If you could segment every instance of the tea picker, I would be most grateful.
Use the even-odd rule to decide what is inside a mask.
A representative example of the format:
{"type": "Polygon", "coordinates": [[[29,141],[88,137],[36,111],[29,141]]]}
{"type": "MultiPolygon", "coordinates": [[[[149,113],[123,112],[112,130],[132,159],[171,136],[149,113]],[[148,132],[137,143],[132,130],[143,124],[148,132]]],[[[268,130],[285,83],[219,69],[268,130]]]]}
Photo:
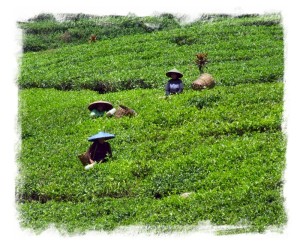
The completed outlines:
{"type": "Polygon", "coordinates": [[[88,105],[88,109],[90,110],[90,115],[92,118],[96,118],[104,115],[106,111],[107,112],[111,112],[115,109],[111,103],[106,101],[96,101],[88,105]]]}
{"type": "Polygon", "coordinates": [[[90,142],[94,142],[92,144],[86,152],[78,156],[79,159],[82,163],[85,169],[87,170],[92,168],[98,163],[106,162],[108,159],[108,157],[112,157],[112,153],[110,144],[107,141],[107,140],[115,138],[115,136],[116,135],[100,131],[102,132],[100,132],[88,138],[89,143],[90,142]]]}
{"type": "Polygon", "coordinates": [[[89,103],[88,109],[91,111],[90,114],[91,117],[94,118],[100,117],[106,115],[107,117],[111,117],[113,116],[117,118],[124,117],[122,116],[127,116],[132,117],[136,115],[136,112],[132,109],[126,106],[120,104],[118,108],[119,109],[113,108],[113,106],[110,102],[104,101],[96,101],[90,104],[89,103]]]}
{"type": "Polygon", "coordinates": [[[168,96],[171,94],[178,94],[183,92],[184,87],[183,83],[181,79],[183,76],[183,74],[175,68],[173,69],[168,71],[166,74],[167,77],[171,78],[167,83],[165,87],[165,95],[168,96]]]}

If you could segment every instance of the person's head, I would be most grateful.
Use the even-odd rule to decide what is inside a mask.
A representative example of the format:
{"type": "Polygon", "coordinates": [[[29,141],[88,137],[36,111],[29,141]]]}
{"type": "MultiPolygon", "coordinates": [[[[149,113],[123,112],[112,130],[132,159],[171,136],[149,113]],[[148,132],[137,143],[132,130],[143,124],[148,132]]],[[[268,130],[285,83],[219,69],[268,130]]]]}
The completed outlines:
{"type": "Polygon", "coordinates": [[[166,76],[169,77],[174,80],[183,77],[183,74],[180,72],[175,68],[171,70],[166,73],[166,76]]]}
{"type": "Polygon", "coordinates": [[[179,75],[176,73],[171,73],[170,75],[170,79],[171,77],[174,81],[175,80],[179,78],[179,75]]]}
{"type": "Polygon", "coordinates": [[[104,138],[98,138],[97,141],[102,144],[103,143],[106,141],[104,138]]]}

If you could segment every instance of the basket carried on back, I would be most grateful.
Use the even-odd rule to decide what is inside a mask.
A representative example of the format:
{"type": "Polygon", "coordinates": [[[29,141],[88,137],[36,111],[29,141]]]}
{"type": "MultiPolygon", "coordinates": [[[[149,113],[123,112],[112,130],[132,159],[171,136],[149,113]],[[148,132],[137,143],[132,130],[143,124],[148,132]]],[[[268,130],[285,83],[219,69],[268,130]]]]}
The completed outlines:
{"type": "Polygon", "coordinates": [[[214,87],[215,85],[215,81],[211,74],[205,73],[201,75],[200,76],[200,77],[192,83],[192,89],[195,90],[202,90],[207,88],[209,89],[214,87]]]}
{"type": "Polygon", "coordinates": [[[83,153],[79,155],[78,154],[78,158],[81,162],[83,166],[85,166],[89,164],[90,164],[89,158],[87,152],[85,152],[83,153]]]}
{"type": "Polygon", "coordinates": [[[114,114],[116,118],[119,118],[125,116],[129,116],[131,117],[136,115],[136,112],[134,110],[127,107],[123,105],[119,105],[119,107],[116,111],[115,114],[114,114]]]}

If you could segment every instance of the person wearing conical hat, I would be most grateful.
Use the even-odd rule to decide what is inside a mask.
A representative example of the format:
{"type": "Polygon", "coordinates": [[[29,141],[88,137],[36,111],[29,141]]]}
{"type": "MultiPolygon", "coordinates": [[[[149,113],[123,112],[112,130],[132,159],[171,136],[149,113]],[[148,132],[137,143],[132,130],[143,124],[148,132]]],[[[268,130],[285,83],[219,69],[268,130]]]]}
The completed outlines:
{"type": "Polygon", "coordinates": [[[85,165],[85,169],[89,169],[93,167],[96,163],[100,163],[105,162],[107,161],[108,157],[112,157],[112,152],[111,147],[107,140],[114,138],[115,136],[112,134],[104,132],[100,132],[88,138],[88,141],[93,142],[92,144],[89,148],[86,154],[88,158],[90,164],[86,166],[85,165]]]}
{"type": "Polygon", "coordinates": [[[175,68],[166,73],[166,76],[171,78],[167,83],[165,87],[166,96],[167,96],[171,94],[178,94],[183,92],[184,86],[182,81],[180,78],[184,77],[182,76],[184,75],[175,68]]]}

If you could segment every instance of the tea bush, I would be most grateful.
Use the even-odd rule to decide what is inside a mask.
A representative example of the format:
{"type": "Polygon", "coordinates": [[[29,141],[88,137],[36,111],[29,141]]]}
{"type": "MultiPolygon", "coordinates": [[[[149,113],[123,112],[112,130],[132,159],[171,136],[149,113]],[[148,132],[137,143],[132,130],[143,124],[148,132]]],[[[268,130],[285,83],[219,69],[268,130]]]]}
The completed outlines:
{"type": "Polygon", "coordinates": [[[99,18],[81,14],[67,16],[65,21],[58,24],[50,15],[43,15],[23,24],[25,42],[34,52],[26,52],[21,59],[18,81],[19,89],[19,113],[21,149],[18,155],[18,171],[16,195],[21,226],[40,232],[53,225],[62,233],[84,233],[90,230],[100,230],[111,231],[122,226],[140,225],[144,231],[166,232],[195,229],[200,222],[209,221],[215,225],[234,225],[233,229],[222,233],[264,232],[270,227],[282,227],[286,221],[282,191],[285,160],[286,139],[282,127],[284,85],[282,81],[283,73],[283,32],[279,16],[246,15],[235,18],[221,15],[207,15],[192,23],[181,26],[177,17],[167,14],[156,17],[139,18],[134,16],[123,17],[111,16],[99,18]],[[110,141],[114,157],[86,172],[77,157],[87,149],[90,144],[86,138],[100,131],[105,131],[117,135],[110,141]],[[88,104],[97,100],[109,101],[116,107],[121,104],[134,109],[137,113],[136,117],[111,118],[104,116],[93,120],[89,115],[88,104]],[[200,75],[194,61],[197,52],[207,52],[210,61],[205,69],[217,79],[216,87],[210,90],[192,91],[189,84],[200,75]],[[174,66],[184,73],[185,88],[183,94],[168,97],[164,97],[165,72],[174,66]],[[81,44],[83,38],[97,26],[104,37],[94,43],[81,44]],[[185,199],[182,193],[189,194],[185,199]]]}
{"type": "Polygon", "coordinates": [[[62,37],[67,31],[70,37],[67,45],[76,45],[88,42],[89,39],[92,34],[96,35],[98,41],[102,40],[143,33],[153,32],[157,30],[166,30],[180,27],[180,18],[176,17],[171,14],[162,14],[157,16],[141,17],[132,15],[122,16],[98,16],[82,14],[64,14],[56,20],[53,14],[41,14],[24,22],[19,22],[18,25],[22,30],[24,35],[23,52],[40,51],[66,46],[65,41],[62,37]],[[44,47],[39,47],[37,46],[43,42],[44,47]]]}
{"type": "MultiPolygon", "coordinates": [[[[228,86],[242,84],[270,82],[281,82],[283,78],[283,30],[280,24],[269,26],[244,25],[248,21],[230,18],[230,22],[226,19],[217,22],[201,22],[178,28],[143,34],[134,34],[107,40],[102,40],[92,44],[85,43],[81,45],[64,47],[54,50],[39,52],[31,52],[23,55],[18,82],[21,88],[37,87],[42,88],[53,88],[65,90],[75,89],[89,89],[98,91],[102,93],[129,89],[144,88],[163,88],[166,82],[165,72],[171,68],[177,68],[184,73],[184,82],[188,88],[199,75],[197,68],[194,64],[195,54],[201,51],[207,52],[210,62],[205,70],[213,75],[219,85],[228,86]],[[178,44],[184,37],[186,44],[178,44]]],[[[248,22],[253,22],[252,16],[248,22]]]]}
{"type": "Polygon", "coordinates": [[[60,229],[70,232],[86,231],[91,229],[110,230],[123,225],[141,225],[158,230],[191,229],[202,220],[209,220],[214,224],[238,224],[242,221],[246,221],[248,231],[263,231],[269,226],[282,224],[285,220],[282,192],[282,174],[284,167],[285,138],[281,132],[283,87],[282,83],[270,84],[260,84],[230,87],[220,87],[204,92],[196,92],[188,89],[182,94],[165,99],[161,99],[163,92],[159,90],[133,90],[101,95],[89,90],[64,92],[52,89],[27,89],[20,92],[20,113],[22,146],[19,158],[20,163],[17,193],[22,225],[37,230],[46,228],[52,223],[60,229]],[[92,170],[86,172],[76,156],[88,149],[87,137],[102,130],[115,134],[116,138],[110,141],[113,151],[113,158],[107,163],[95,166],[92,170]],[[134,109],[139,114],[133,118],[124,117],[119,119],[104,117],[93,119],[89,118],[88,104],[99,99],[109,101],[115,105],[124,104],[134,109]],[[200,99],[214,100],[200,109],[195,101],[200,99]],[[181,199],[180,194],[185,192],[194,192],[188,199],[181,199]]]}

